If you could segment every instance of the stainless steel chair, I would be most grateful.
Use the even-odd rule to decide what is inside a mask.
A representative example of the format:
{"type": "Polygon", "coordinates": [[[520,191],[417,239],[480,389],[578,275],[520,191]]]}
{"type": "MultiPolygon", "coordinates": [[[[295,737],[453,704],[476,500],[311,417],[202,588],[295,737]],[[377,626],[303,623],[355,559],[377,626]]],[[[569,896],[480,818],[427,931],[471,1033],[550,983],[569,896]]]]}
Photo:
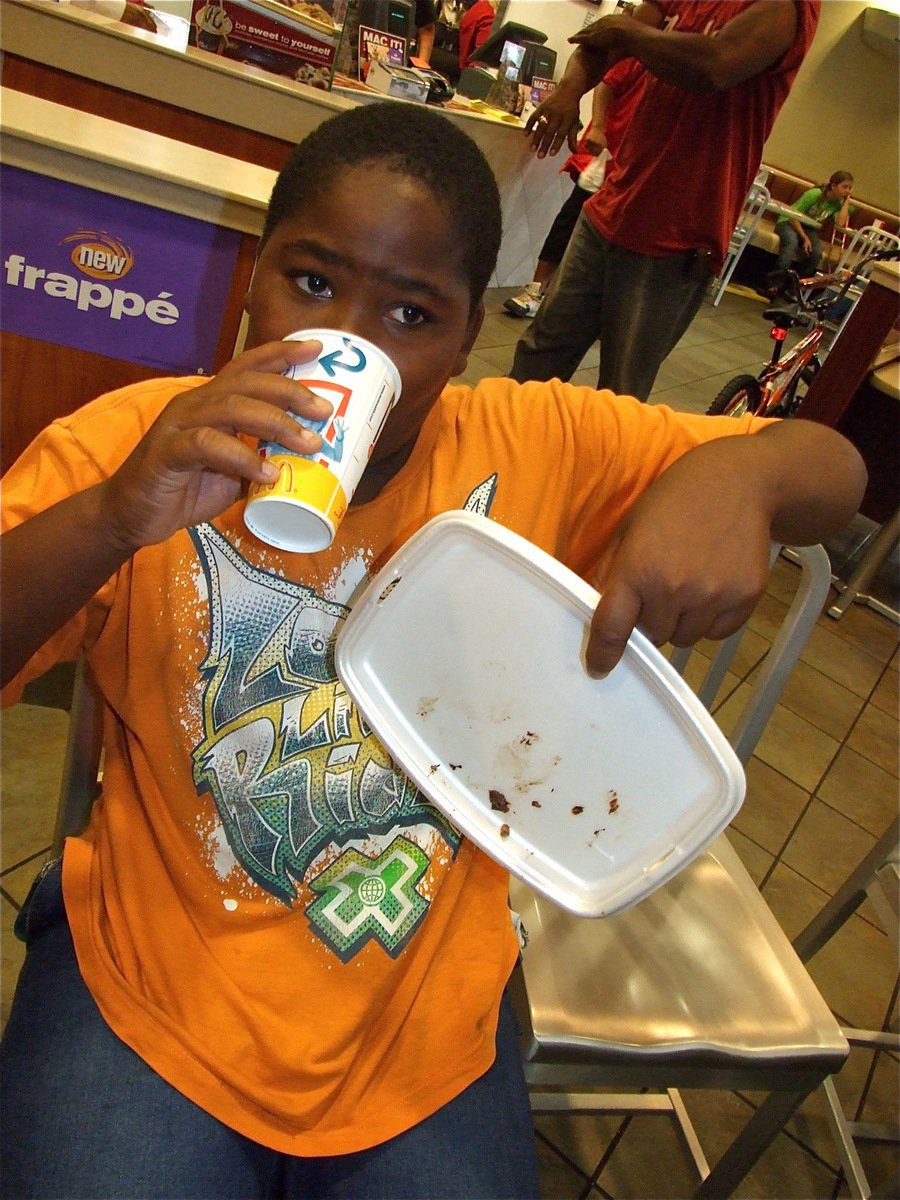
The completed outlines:
{"type": "MultiPolygon", "coordinates": [[[[819,912],[793,941],[794,948],[804,963],[809,961],[838,931],[866,898],[871,901],[891,945],[900,953],[900,817],[894,819],[870,851],[819,912]]],[[[869,1200],[873,1191],[859,1155],[857,1143],[869,1141],[897,1143],[900,1139],[897,1128],[846,1117],[833,1080],[829,1077],[822,1084],[830,1121],[851,1195],[859,1200],[869,1200]]],[[[872,1050],[876,1053],[900,1053],[900,1034],[889,1028],[890,1016],[897,994],[887,999],[886,1014],[882,1030],[841,1027],[851,1046],[872,1050]]],[[[878,1195],[890,1194],[879,1189],[878,1195]]]]}
{"type": "MultiPolygon", "coordinates": [[[[533,1112],[665,1112],[678,1123],[700,1178],[697,1196],[729,1196],[804,1098],[844,1064],[849,1047],[836,1021],[742,863],[724,835],[665,886],[629,910],[599,921],[573,917],[516,880],[510,899],[528,935],[514,983],[533,1112]],[[679,1094],[679,1088],[764,1090],[768,1096],[711,1170],[679,1094]],[[637,1094],[640,1089],[657,1089],[661,1095],[637,1094]],[[600,1089],[628,1088],[618,1095],[600,1089]]],[[[818,546],[795,551],[802,570],[797,592],[767,657],[755,676],[730,739],[743,763],[748,761],[827,597],[831,571],[825,550],[818,546]]],[[[708,706],[717,694],[740,641],[739,633],[722,644],[697,692],[708,706]]],[[[678,653],[673,659],[682,670],[690,654],[678,653]]]]}
{"type": "Polygon", "coordinates": [[[766,210],[771,198],[769,190],[763,183],[755,182],[750,188],[744,202],[735,228],[732,233],[722,270],[717,278],[713,280],[710,286],[710,298],[713,306],[718,306],[737,265],[759,222],[766,210]]]}
{"type": "MultiPolygon", "coordinates": [[[[870,225],[854,231],[844,247],[834,269],[836,274],[854,270],[861,261],[876,250],[900,248],[900,237],[879,227],[870,225]]],[[[874,264],[870,262],[862,267],[859,274],[847,292],[839,314],[824,323],[831,334],[826,347],[824,343],[819,355],[822,360],[832,349],[865,289],[874,264]]]]}

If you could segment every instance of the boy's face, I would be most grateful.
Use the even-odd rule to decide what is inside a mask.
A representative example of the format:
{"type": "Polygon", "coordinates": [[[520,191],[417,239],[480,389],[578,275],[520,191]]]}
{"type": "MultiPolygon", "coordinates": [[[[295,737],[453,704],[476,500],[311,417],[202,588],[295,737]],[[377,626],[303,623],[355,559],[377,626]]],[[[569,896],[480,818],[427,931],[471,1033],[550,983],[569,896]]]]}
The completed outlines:
{"type": "MultiPolygon", "coordinates": [[[[376,445],[363,483],[383,485],[403,462],[403,450],[412,445],[423,422],[450,376],[460,373],[483,320],[483,305],[472,308],[468,282],[463,270],[459,248],[441,205],[424,184],[375,163],[344,170],[327,196],[314,199],[274,229],[260,254],[246,302],[248,317],[247,348],[308,328],[330,327],[364,337],[381,348],[396,365],[402,380],[402,393],[376,445]]],[[[368,498],[361,484],[357,499],[368,498]]]]}

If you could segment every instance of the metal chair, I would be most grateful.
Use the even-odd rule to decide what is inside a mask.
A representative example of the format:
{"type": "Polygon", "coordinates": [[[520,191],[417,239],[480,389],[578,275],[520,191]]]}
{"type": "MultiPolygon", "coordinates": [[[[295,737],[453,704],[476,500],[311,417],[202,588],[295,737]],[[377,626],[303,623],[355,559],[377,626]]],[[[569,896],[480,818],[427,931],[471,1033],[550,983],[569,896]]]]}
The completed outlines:
{"type": "MultiPolygon", "coordinates": [[[[892,946],[898,948],[900,940],[900,818],[895,818],[867,855],[815,917],[793,941],[794,949],[804,963],[809,961],[838,931],[866,898],[870,899],[892,946]]],[[[869,1200],[873,1193],[855,1143],[867,1141],[898,1142],[900,1137],[896,1128],[847,1119],[833,1081],[829,1076],[822,1084],[830,1121],[851,1195],[861,1200],[869,1200]]],[[[900,1052],[900,1034],[887,1028],[896,993],[889,999],[883,1029],[878,1031],[841,1027],[851,1047],[861,1047],[878,1052],[900,1052]]]]}
{"type": "MultiPolygon", "coordinates": [[[[700,1178],[697,1196],[729,1196],[804,1098],[844,1064],[849,1048],[842,1031],[725,835],[666,885],[629,910],[603,920],[577,919],[515,880],[510,899],[528,937],[514,981],[526,1072],[534,1112],[665,1112],[677,1122],[700,1178]],[[711,1170],[678,1092],[679,1088],[764,1090],[768,1096],[711,1170]],[[600,1091],[609,1087],[630,1089],[621,1095],[600,1091]],[[642,1089],[660,1089],[663,1094],[636,1094],[642,1089]]],[[[730,740],[742,762],[747,763],[828,595],[831,568],[823,547],[797,549],[802,571],[798,589],[780,629],[750,688],[730,740]]],[[[717,694],[740,641],[738,633],[723,643],[697,691],[708,707],[717,694]]],[[[672,659],[682,671],[691,652],[677,653],[672,659]]]]}
{"type": "Polygon", "coordinates": [[[744,201],[738,221],[731,236],[723,268],[718,277],[712,281],[710,298],[713,306],[718,306],[737,264],[752,236],[771,199],[769,190],[763,183],[755,182],[750,188],[744,201]]]}
{"type": "Polygon", "coordinates": [[[77,661],[74,675],[69,725],[55,825],[51,848],[51,857],[55,858],[61,855],[66,837],[79,835],[87,825],[92,805],[99,794],[102,774],[102,735],[100,703],[90,679],[89,670],[84,658],[77,661]]]}
{"type": "MultiPolygon", "coordinates": [[[[868,255],[879,249],[900,248],[900,236],[876,226],[869,225],[853,232],[843,249],[833,271],[838,275],[843,271],[851,271],[868,255]]],[[[820,350],[820,359],[824,357],[833,347],[865,289],[875,263],[871,262],[862,267],[859,274],[841,301],[841,310],[834,318],[824,322],[832,334],[827,347],[820,350]]]]}

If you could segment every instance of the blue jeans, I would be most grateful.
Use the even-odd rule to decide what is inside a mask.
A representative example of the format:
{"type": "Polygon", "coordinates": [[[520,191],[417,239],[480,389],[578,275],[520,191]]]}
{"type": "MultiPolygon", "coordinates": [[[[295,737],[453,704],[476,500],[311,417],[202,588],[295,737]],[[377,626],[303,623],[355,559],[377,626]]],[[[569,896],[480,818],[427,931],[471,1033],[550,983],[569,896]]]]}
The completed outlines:
{"type": "Polygon", "coordinates": [[[822,253],[820,241],[814,229],[810,228],[805,231],[810,243],[810,252],[802,252],[799,235],[787,221],[776,223],[775,230],[781,246],[774,271],[783,271],[789,269],[796,262],[796,269],[801,278],[814,275],[821,261],[822,253]]]}
{"type": "Polygon", "coordinates": [[[693,252],[657,258],[613,245],[599,234],[582,211],[562,260],[534,321],[518,343],[510,375],[515,381],[569,379],[599,336],[601,347],[598,387],[644,399],[648,398],[661,364],[686,331],[697,312],[711,278],[709,270],[696,271],[693,252]]]}
{"type": "Polygon", "coordinates": [[[30,1197],[58,1200],[136,1200],[146,1197],[174,1200],[308,1198],[312,1200],[411,1200],[511,1198],[534,1200],[539,1196],[532,1124],[517,1041],[516,1021],[508,998],[504,996],[497,1037],[497,1059],[488,1072],[442,1109],[402,1135],[367,1151],[333,1157],[299,1158],[275,1152],[229,1129],[174,1090],[113,1034],[100,1015],[79,974],[62,900],[58,863],[39,878],[17,924],[29,947],[0,1052],[2,1075],[2,1131],[0,1135],[0,1195],[9,1200],[30,1197]]]}

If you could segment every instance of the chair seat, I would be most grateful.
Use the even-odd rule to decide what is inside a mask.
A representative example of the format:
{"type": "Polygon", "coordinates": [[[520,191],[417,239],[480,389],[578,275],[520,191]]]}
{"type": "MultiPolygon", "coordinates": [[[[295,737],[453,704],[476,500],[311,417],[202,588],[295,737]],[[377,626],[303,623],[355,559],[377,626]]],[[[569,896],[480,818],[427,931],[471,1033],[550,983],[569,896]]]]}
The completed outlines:
{"type": "Polygon", "coordinates": [[[574,917],[515,880],[511,892],[511,905],[521,916],[529,941],[522,955],[522,980],[527,993],[523,1052],[526,1060],[579,1063],[589,1068],[592,1057],[604,1064],[678,1063],[682,1058],[697,1066],[821,1069],[839,1070],[849,1050],[838,1025],[728,840],[723,836],[676,877],[633,908],[609,918],[590,920],[574,917]]]}

